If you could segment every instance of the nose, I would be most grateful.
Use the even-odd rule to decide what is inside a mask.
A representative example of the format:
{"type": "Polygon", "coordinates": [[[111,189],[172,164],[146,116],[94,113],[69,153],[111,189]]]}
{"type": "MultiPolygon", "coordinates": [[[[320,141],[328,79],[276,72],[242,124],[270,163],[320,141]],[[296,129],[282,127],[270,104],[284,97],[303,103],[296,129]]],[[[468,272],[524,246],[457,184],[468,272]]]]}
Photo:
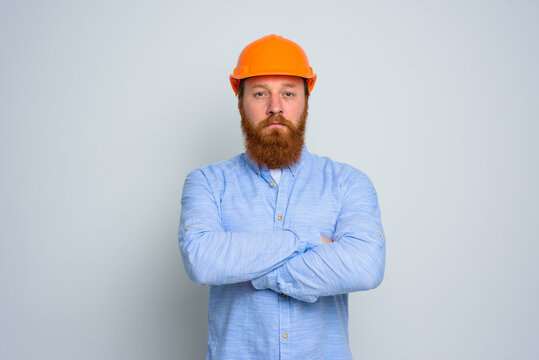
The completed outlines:
{"type": "Polygon", "coordinates": [[[270,98],[266,115],[275,115],[282,114],[283,112],[281,101],[279,94],[272,94],[270,98]]]}

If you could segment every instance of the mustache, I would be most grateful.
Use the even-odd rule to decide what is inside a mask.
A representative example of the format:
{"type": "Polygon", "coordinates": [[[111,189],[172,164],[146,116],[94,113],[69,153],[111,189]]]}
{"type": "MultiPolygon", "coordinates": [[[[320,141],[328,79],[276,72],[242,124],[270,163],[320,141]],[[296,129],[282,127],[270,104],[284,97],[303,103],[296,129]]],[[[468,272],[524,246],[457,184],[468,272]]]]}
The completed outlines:
{"type": "Polygon", "coordinates": [[[272,124],[279,123],[284,125],[290,128],[295,129],[295,128],[294,124],[283,116],[279,114],[275,115],[271,115],[262,121],[257,125],[257,129],[260,130],[272,124]]]}
{"type": "Polygon", "coordinates": [[[258,131],[259,131],[271,125],[272,124],[282,124],[290,128],[291,129],[296,129],[296,128],[292,122],[283,116],[279,114],[277,115],[271,115],[266,118],[259,123],[256,127],[258,131]]]}

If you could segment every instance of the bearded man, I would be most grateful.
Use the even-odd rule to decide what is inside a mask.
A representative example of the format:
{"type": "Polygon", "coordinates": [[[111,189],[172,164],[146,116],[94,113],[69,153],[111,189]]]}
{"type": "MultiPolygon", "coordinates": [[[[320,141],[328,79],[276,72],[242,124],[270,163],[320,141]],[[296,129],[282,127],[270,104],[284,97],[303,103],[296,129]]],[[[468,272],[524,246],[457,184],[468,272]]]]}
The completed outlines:
{"type": "Polygon", "coordinates": [[[316,79],[303,50],[296,43],[276,35],[269,35],[251,43],[242,52],[230,81],[237,96],[246,152],[231,159],[199,168],[188,174],[183,188],[179,243],[186,271],[191,280],[199,284],[210,285],[208,321],[207,359],[351,359],[348,332],[348,293],[376,288],[383,279],[385,262],[385,240],[376,191],[370,179],[362,172],[348,165],[309,153],[304,142],[309,97],[316,79]]]}

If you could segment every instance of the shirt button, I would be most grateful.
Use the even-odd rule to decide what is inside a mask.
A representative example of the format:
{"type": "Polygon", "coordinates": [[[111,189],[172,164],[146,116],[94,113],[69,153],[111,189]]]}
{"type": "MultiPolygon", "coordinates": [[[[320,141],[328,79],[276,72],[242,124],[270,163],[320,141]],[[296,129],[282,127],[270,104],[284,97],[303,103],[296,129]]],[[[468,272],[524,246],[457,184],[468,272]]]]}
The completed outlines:
{"type": "Polygon", "coordinates": [[[293,169],[293,172],[296,173],[296,169],[293,169]]]}
{"type": "Polygon", "coordinates": [[[277,218],[278,220],[282,220],[282,216],[278,216],[277,218]]]}
{"type": "Polygon", "coordinates": [[[283,334],[283,338],[287,339],[285,338],[287,338],[287,334],[285,334],[287,333],[283,334]]]}
{"type": "Polygon", "coordinates": [[[381,237],[383,235],[380,233],[378,233],[378,236],[381,237]]]}
{"type": "Polygon", "coordinates": [[[274,182],[270,182],[270,186],[273,187],[275,185],[274,182]]]}
{"type": "Polygon", "coordinates": [[[284,294],[281,295],[282,298],[286,298],[287,296],[284,294]]]}
{"type": "Polygon", "coordinates": [[[257,170],[256,172],[257,176],[259,174],[259,170],[257,170]]]}
{"type": "Polygon", "coordinates": [[[185,231],[189,230],[189,226],[186,226],[185,229],[185,231]]]}

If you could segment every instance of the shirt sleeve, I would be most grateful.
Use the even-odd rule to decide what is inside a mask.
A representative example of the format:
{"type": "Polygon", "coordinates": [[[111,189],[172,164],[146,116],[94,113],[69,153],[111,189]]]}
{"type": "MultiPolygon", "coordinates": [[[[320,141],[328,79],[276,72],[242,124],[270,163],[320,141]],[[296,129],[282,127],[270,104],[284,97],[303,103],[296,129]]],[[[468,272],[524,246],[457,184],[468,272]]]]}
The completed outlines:
{"type": "Polygon", "coordinates": [[[281,231],[253,233],[239,232],[228,232],[223,228],[218,206],[218,198],[214,194],[207,179],[202,170],[198,169],[189,174],[185,180],[181,202],[182,206],[179,233],[179,244],[185,269],[190,279],[199,285],[221,285],[248,281],[261,276],[283,264],[289,259],[321,244],[321,235],[314,232],[298,233],[289,228],[281,231]]]}
{"type": "Polygon", "coordinates": [[[380,284],[384,276],[385,258],[385,238],[381,222],[381,214],[375,189],[369,178],[362,171],[352,175],[343,186],[342,199],[342,209],[337,220],[336,231],[334,235],[334,242],[308,250],[302,254],[292,258],[284,264],[265,275],[252,281],[253,286],[257,289],[271,289],[279,293],[283,293],[302,301],[315,302],[321,296],[328,296],[375,288],[380,284]]]}

